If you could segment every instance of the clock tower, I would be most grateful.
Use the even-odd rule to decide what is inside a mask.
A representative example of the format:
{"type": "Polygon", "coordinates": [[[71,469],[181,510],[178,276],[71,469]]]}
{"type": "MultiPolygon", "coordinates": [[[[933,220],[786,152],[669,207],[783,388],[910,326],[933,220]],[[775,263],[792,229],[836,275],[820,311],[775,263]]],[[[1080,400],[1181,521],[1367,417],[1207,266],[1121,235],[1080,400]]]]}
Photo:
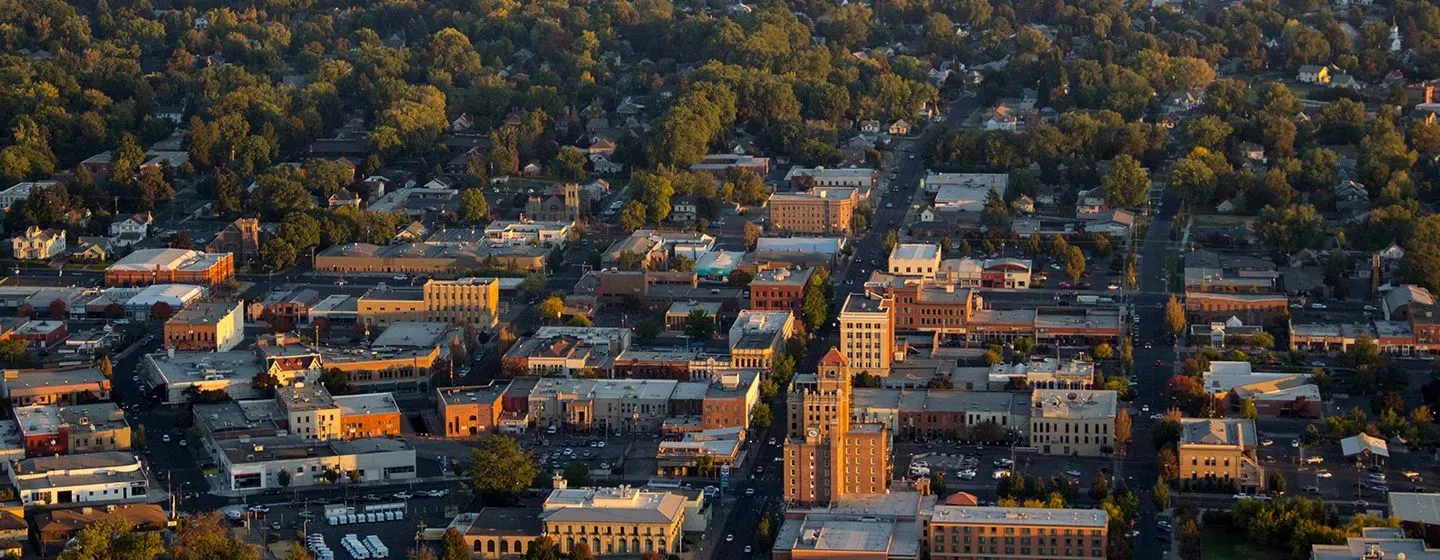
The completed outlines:
{"type": "Polygon", "coordinates": [[[880,424],[851,424],[851,368],[848,360],[838,349],[832,348],[820,361],[815,374],[795,375],[787,402],[785,457],[785,496],[787,501],[803,505],[824,505],[849,494],[883,494],[889,483],[889,432],[880,424]]]}

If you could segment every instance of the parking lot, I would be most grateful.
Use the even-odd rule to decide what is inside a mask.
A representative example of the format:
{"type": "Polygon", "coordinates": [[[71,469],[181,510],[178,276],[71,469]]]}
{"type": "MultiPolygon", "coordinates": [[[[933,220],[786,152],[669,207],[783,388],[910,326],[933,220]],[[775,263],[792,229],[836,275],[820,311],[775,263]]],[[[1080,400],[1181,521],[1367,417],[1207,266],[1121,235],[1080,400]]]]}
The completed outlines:
{"type": "MultiPolygon", "coordinates": [[[[386,521],[371,521],[332,525],[325,519],[326,505],[317,502],[261,506],[236,523],[246,527],[250,535],[262,540],[273,535],[281,541],[298,540],[304,541],[307,535],[319,534],[336,557],[348,559],[354,557],[343,549],[341,541],[346,534],[356,534],[361,540],[372,534],[389,549],[391,558],[402,558],[415,546],[419,524],[429,527],[444,527],[452,518],[446,514],[445,507],[450,497],[429,497],[414,495],[407,499],[397,499],[393,494],[341,496],[331,506],[346,505],[362,513],[368,510],[393,510],[403,512],[403,518],[386,521]]],[[[255,507],[241,505],[234,508],[255,507]]]]}
{"type": "Polygon", "coordinates": [[[526,436],[521,439],[522,446],[536,457],[544,467],[553,470],[563,470],[572,464],[581,463],[589,467],[592,479],[613,476],[629,478],[643,478],[654,476],[656,472],[655,459],[660,437],[656,434],[639,434],[615,437],[585,434],[543,434],[526,436]]]}
{"type": "Polygon", "coordinates": [[[1040,478],[1067,477],[1079,487],[1081,500],[1092,483],[1096,473],[1111,467],[1113,459],[1106,457],[1075,457],[1045,456],[1018,448],[1014,450],[1005,446],[978,446],[973,444],[897,442],[895,446],[895,468],[898,476],[923,476],[922,471],[913,470],[915,465],[921,465],[931,474],[943,474],[950,491],[961,490],[975,495],[983,501],[995,501],[997,481],[1006,474],[996,475],[1000,472],[1040,478]]]}

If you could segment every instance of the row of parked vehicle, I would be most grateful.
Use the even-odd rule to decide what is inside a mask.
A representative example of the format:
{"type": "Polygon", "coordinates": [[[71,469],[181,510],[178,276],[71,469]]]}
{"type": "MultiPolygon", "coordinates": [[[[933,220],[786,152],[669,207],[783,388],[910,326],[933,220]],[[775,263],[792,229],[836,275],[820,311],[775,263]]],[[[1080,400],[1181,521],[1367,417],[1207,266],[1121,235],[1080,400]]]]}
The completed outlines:
{"type": "Polygon", "coordinates": [[[341,544],[352,557],[358,560],[381,559],[389,557],[389,549],[379,539],[377,535],[369,535],[362,540],[354,533],[345,535],[342,539],[341,544]]]}
{"type": "Polygon", "coordinates": [[[314,533],[307,536],[307,550],[313,555],[316,560],[334,560],[334,553],[325,542],[324,536],[318,533],[314,533]]]}
{"type": "Polygon", "coordinates": [[[368,523],[404,520],[404,510],[387,510],[385,511],[331,515],[327,520],[331,526],[361,523],[368,523]]]}

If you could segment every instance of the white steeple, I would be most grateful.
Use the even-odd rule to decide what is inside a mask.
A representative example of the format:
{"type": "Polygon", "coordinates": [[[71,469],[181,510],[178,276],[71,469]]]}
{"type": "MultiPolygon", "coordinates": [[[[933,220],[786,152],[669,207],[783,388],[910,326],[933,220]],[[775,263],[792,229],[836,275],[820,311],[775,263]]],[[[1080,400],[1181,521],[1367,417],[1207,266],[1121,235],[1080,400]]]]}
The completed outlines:
{"type": "Polygon", "coordinates": [[[1402,45],[1400,31],[1397,24],[1392,21],[1392,24],[1389,35],[1390,46],[1389,50],[1393,53],[1401,51],[1402,45]]]}

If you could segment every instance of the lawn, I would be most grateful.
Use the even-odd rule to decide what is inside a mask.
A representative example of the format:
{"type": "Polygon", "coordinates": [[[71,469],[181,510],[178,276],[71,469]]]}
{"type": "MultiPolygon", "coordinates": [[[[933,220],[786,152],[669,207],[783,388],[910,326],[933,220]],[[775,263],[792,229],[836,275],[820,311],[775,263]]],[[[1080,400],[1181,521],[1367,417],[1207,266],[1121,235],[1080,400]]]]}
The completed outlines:
{"type": "Polygon", "coordinates": [[[1243,535],[1224,530],[1201,530],[1201,544],[1205,560],[1251,560],[1273,555],[1271,551],[1254,545],[1243,535]]]}

